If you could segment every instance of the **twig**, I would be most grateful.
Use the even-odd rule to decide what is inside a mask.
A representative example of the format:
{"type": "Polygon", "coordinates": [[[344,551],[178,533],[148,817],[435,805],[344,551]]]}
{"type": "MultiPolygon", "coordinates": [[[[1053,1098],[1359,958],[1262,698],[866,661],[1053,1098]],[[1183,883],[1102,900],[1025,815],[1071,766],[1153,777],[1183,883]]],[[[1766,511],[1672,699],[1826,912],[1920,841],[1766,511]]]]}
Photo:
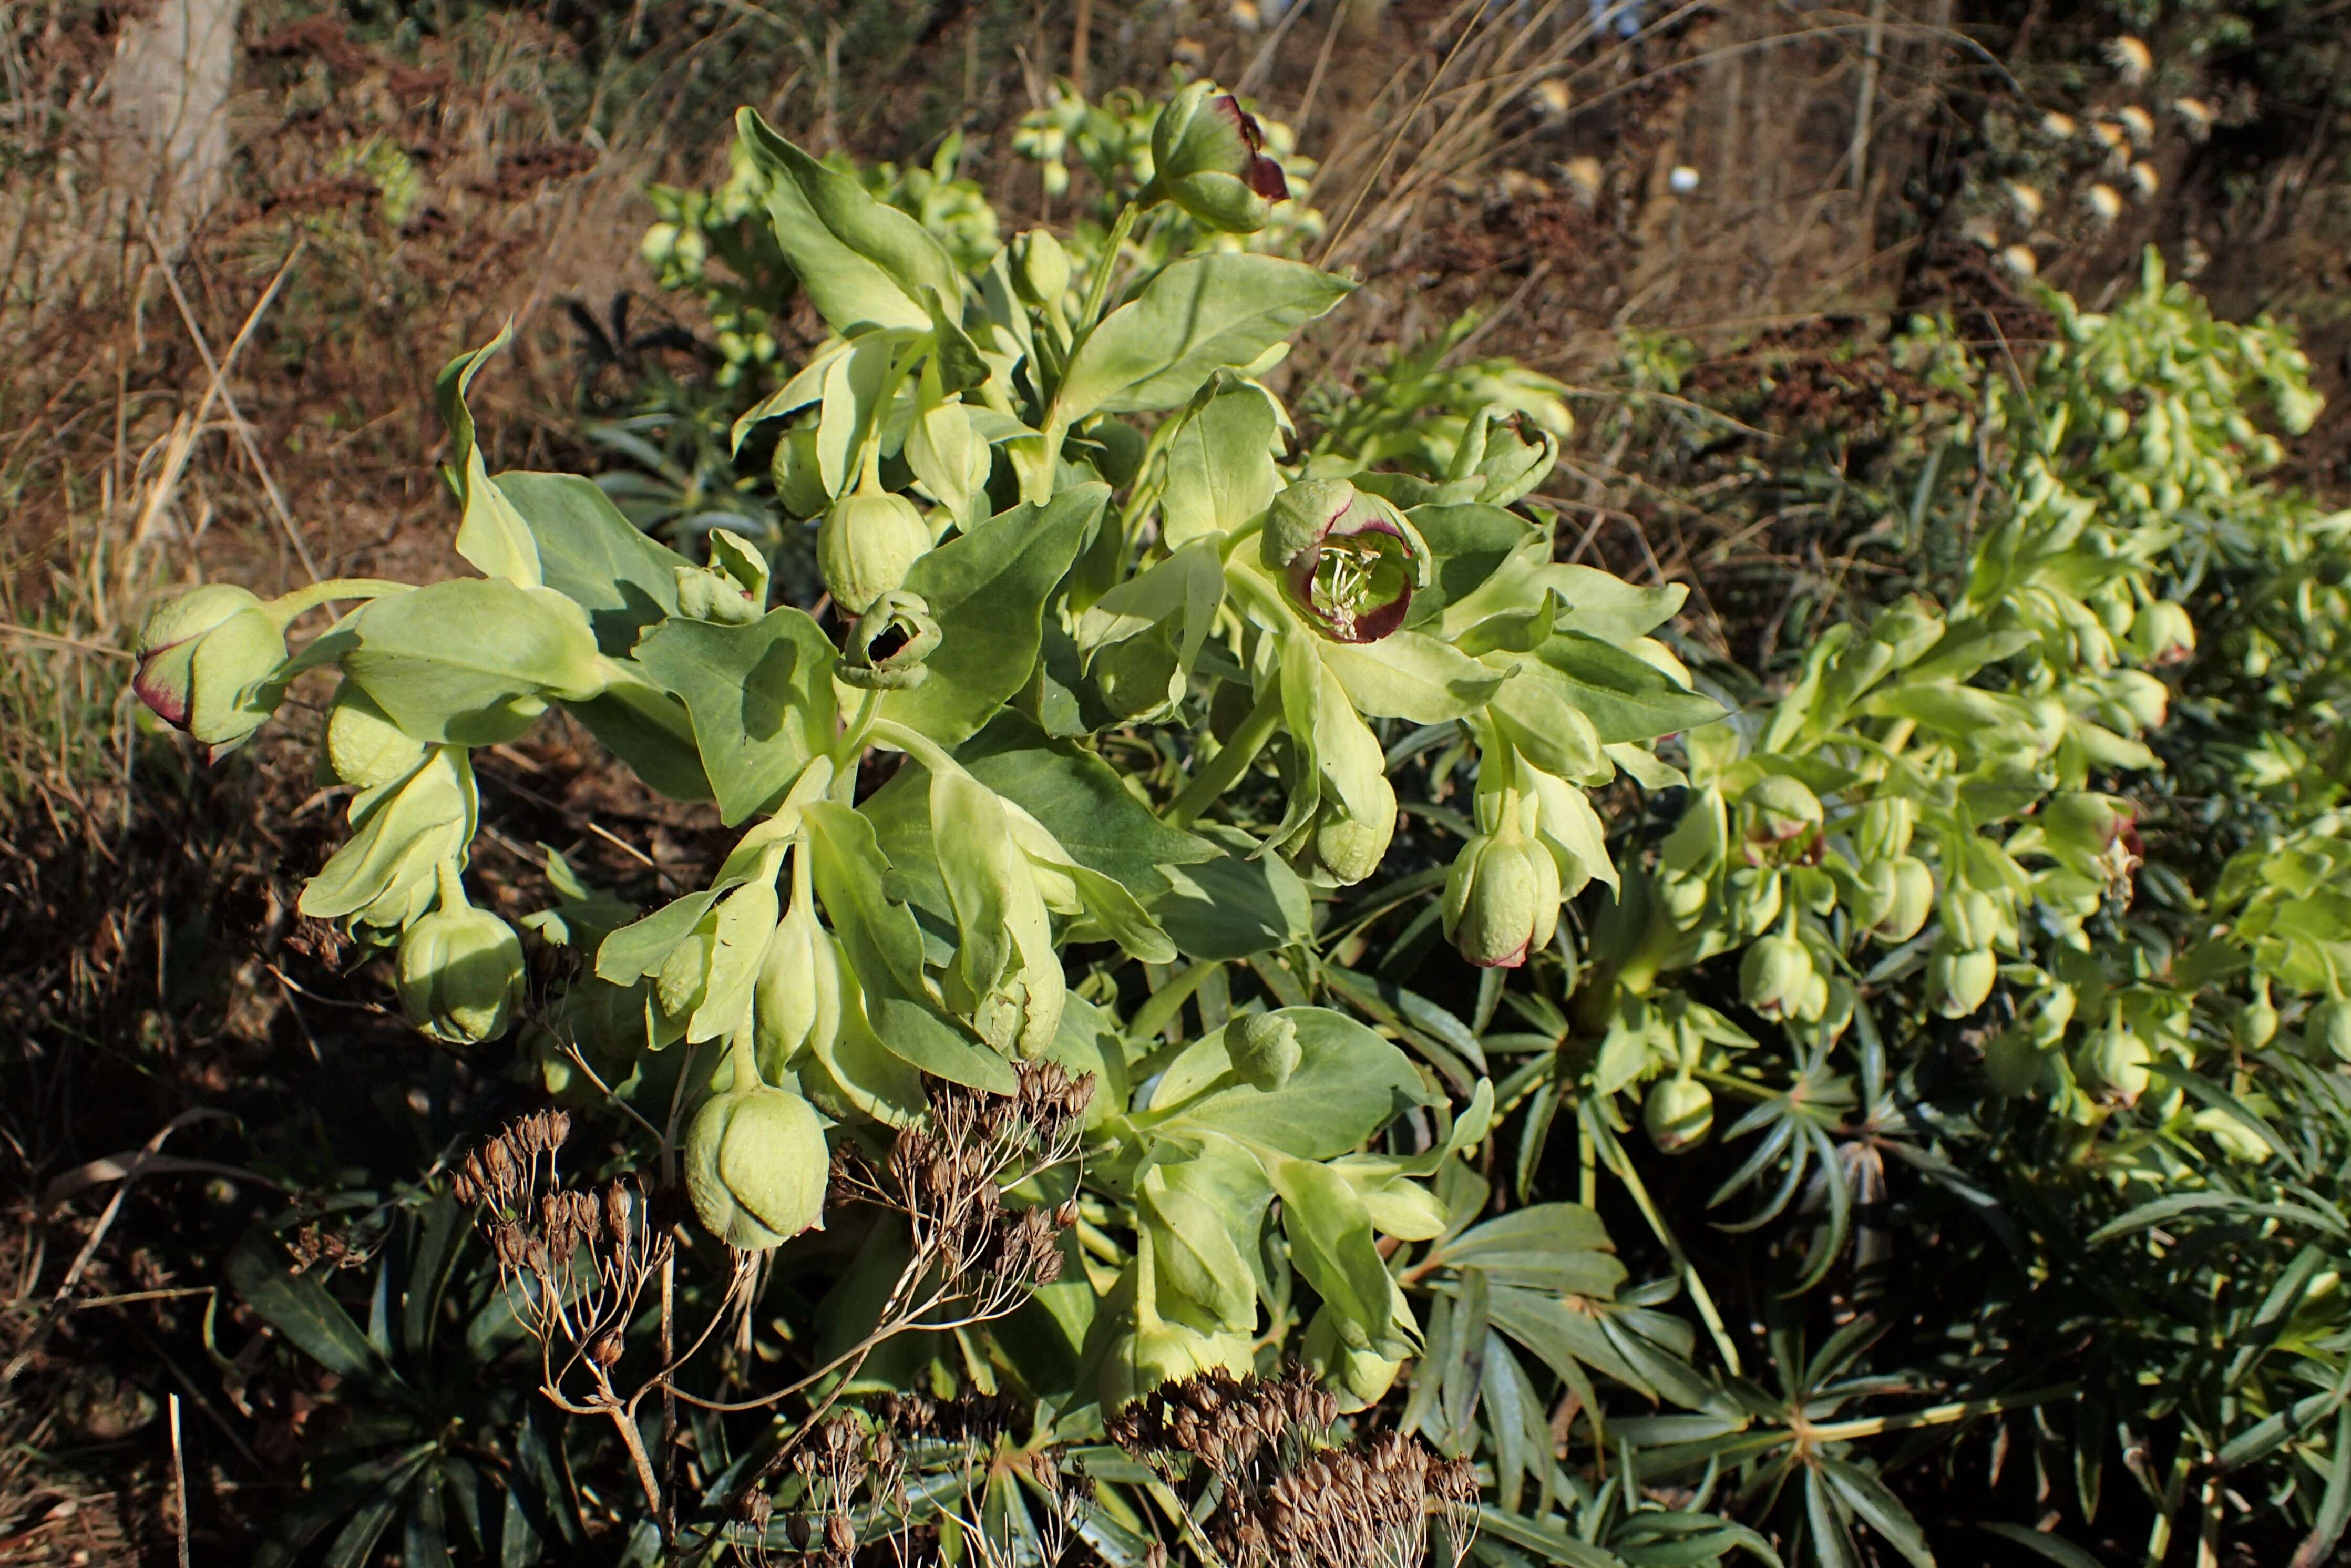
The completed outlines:
{"type": "Polygon", "coordinates": [[[324,580],[300,535],[246,420],[225,384],[223,370],[214,358],[176,276],[176,272],[151,225],[141,221],[170,291],[231,420],[241,444],[255,467],[276,517],[311,582],[324,580]]]}
{"type": "Polygon", "coordinates": [[[176,1507],[175,1529],[179,1568],[191,1568],[192,1553],[179,1395],[175,1392],[168,1395],[169,1429],[172,1458],[174,1496],[176,1507]]]}

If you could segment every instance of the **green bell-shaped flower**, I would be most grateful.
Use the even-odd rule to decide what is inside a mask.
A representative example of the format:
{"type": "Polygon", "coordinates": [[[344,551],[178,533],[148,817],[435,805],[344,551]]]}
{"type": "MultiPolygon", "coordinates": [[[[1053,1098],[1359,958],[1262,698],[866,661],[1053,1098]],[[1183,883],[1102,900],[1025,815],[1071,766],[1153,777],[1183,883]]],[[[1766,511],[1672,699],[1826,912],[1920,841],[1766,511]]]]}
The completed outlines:
{"type": "Polygon", "coordinates": [[[1304,1364],[1328,1386],[1343,1395],[1343,1409],[1360,1410],[1378,1402],[1393,1385],[1404,1363],[1381,1356],[1377,1352],[1349,1346],[1342,1336],[1334,1315],[1327,1306],[1318,1309],[1307,1329],[1301,1353],[1304,1364]]]}
{"type": "Polygon", "coordinates": [[[1254,233],[1270,222],[1271,203],[1289,199],[1288,183],[1280,164],[1262,153],[1263,136],[1256,120],[1242,110],[1234,96],[1218,93],[1213,84],[1198,80],[1181,89],[1161,110],[1151,134],[1154,176],[1139,198],[1144,205],[1168,199],[1203,225],[1232,233],[1254,233]]]}
{"type": "Polygon", "coordinates": [[[2271,998],[2269,977],[2262,976],[2256,978],[2253,997],[2235,1014],[2231,1023],[2232,1032],[2246,1049],[2258,1050],[2267,1046],[2277,1035],[2280,1020],[2278,1010],[2271,998]]]}
{"type": "Polygon", "coordinates": [[[1784,1021],[1808,1021],[1820,1019],[1828,1000],[1828,986],[1814,964],[1810,950],[1799,937],[1785,934],[1764,936],[1750,946],[1742,958],[1740,973],[1742,1001],[1765,1018],[1784,1021]]]}
{"type": "Polygon", "coordinates": [[[161,718],[214,748],[227,747],[246,738],[274,712],[285,688],[281,672],[287,660],[284,622],[252,591],[229,584],[206,584],[158,606],[144,622],[132,650],[138,662],[132,683],[137,696],[161,718]]]}
{"type": "Polygon", "coordinates": [[[1892,897],[1885,914],[1870,925],[1870,934],[1879,941],[1897,946],[1914,939],[1924,927],[1933,910],[1936,892],[1932,871],[1916,856],[1898,855],[1890,862],[1893,875],[1892,897]]]}
{"type": "Polygon", "coordinates": [[[686,1134],[684,1166],[688,1195],[705,1226],[732,1247],[744,1251],[765,1250],[810,1228],[821,1228],[831,1159],[821,1122],[812,1104],[798,1094],[760,1084],[713,1095],[696,1113],[686,1134]]]}
{"type": "Polygon", "coordinates": [[[1927,971],[1928,999],[1940,1016],[1949,1019],[1966,1018],[1979,1009],[1988,998],[1997,976],[1998,956],[1990,948],[1964,947],[1939,938],[1930,953],[1927,971]]]}
{"type": "Polygon", "coordinates": [[[1253,1086],[1269,1093],[1284,1088],[1303,1059],[1295,1022],[1279,1013],[1250,1013],[1235,1018],[1225,1027],[1224,1042],[1234,1071],[1253,1086]]]}
{"type": "Polygon", "coordinates": [[[1506,811],[1499,831],[1473,839],[1458,854],[1448,874],[1443,909],[1445,932],[1469,962],[1484,968],[1522,966],[1531,952],[1550,943],[1555,928],[1562,897],[1557,864],[1550,852],[1519,827],[1513,812],[1506,811]]]}
{"type": "Polygon", "coordinates": [[[1823,816],[1823,807],[1815,793],[1800,780],[1785,775],[1769,774],[1757,780],[1740,798],[1741,835],[1747,862],[1751,865],[1784,865],[1817,859],[1823,816]]]}
{"type": "Polygon", "coordinates": [[[324,752],[329,769],[340,781],[364,790],[387,785],[409,775],[424,760],[427,744],[402,732],[357,684],[345,681],[330,706],[326,727],[324,752]]]}
{"type": "Polygon", "coordinates": [[[2135,1105],[2149,1085],[2152,1056],[2147,1042],[2118,1018],[2091,1034],[2074,1057],[2076,1077],[2092,1097],[2102,1104],[2126,1108],[2135,1105]]]}
{"type": "Polygon", "coordinates": [[[1715,1105],[1709,1090],[1686,1071],[1657,1081],[1647,1092],[1644,1103],[1644,1126],[1653,1144],[1664,1154],[1676,1154],[1702,1144],[1710,1132],[1715,1105]]]}
{"type": "Polygon", "coordinates": [[[915,506],[903,496],[876,490],[854,492],[831,503],[819,528],[818,553],[820,570],[829,591],[845,612],[860,616],[885,594],[901,588],[914,563],[933,547],[932,532],[915,506]]]}
{"type": "Polygon", "coordinates": [[[417,919],[402,936],[397,962],[397,990],[405,1014],[424,1033],[452,1044],[479,1044],[504,1035],[525,996],[527,967],[517,935],[502,917],[464,903],[460,894],[453,903],[445,879],[442,907],[417,919]]]}
{"type": "Polygon", "coordinates": [[[1013,286],[1026,304],[1050,312],[1062,308],[1071,285],[1071,267],[1068,253],[1054,235],[1042,228],[1023,231],[1009,246],[1013,286]]]}
{"type": "Polygon", "coordinates": [[[1342,480],[1307,480],[1288,486],[1270,506],[1260,538],[1260,559],[1267,570],[1278,575],[1290,606],[1322,636],[1340,643],[1363,643],[1384,639],[1403,626],[1415,589],[1428,582],[1429,551],[1405,517],[1388,503],[1342,480]]]}

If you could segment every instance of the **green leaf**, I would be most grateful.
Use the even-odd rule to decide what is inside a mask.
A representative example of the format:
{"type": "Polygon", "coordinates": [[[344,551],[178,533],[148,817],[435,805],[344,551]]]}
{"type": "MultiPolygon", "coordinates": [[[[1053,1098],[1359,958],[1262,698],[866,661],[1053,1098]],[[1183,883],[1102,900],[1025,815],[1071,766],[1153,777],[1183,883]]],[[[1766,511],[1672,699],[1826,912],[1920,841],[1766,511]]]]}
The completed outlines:
{"type": "Polygon", "coordinates": [[[1925,1540],[1924,1533],[1904,1505],[1875,1474],[1855,1465],[1823,1455],[1814,1459],[1821,1472],[1848,1507],[1916,1568],[1935,1568],[1935,1559],[1925,1540]]]}
{"type": "Polygon", "coordinates": [[[1280,1090],[1263,1092],[1232,1077],[1221,1030],[1204,1037],[1185,1051],[1167,1069],[1152,1096],[1152,1127],[1161,1131],[1194,1129],[1250,1139],[1304,1160],[1324,1160],[1353,1151],[1402,1111],[1430,1101],[1420,1079],[1402,1051],[1362,1025],[1325,1008],[1285,1008],[1275,1015],[1295,1024],[1301,1061],[1280,1090]]]}
{"type": "Polygon", "coordinates": [[[1366,716],[1398,717],[1418,724],[1435,724],[1463,717],[1483,707],[1504,684],[1505,675],[1437,639],[1413,631],[1400,631],[1374,643],[1353,644],[1317,640],[1322,657],[1357,711],[1366,716]]]}
{"type": "Polygon", "coordinates": [[[654,685],[634,660],[615,661],[635,679],[618,679],[601,695],[586,702],[564,704],[566,709],[652,789],[674,800],[699,802],[716,798],[697,751],[691,716],[679,699],[654,685]]]}
{"type": "Polygon", "coordinates": [[[1267,256],[1219,252],[1177,261],[1155,277],[1133,300],[1109,314],[1071,356],[1054,406],[1065,425],[1096,412],[1134,413],[1175,408],[1188,400],[1215,371],[1249,366],[1306,322],[1333,308],[1354,286],[1304,264],[1267,256]]]}
{"type": "Polygon", "coordinates": [[[1354,1348],[1372,1350],[1389,1359],[1400,1359],[1413,1348],[1395,1325],[1395,1285],[1379,1253],[1367,1212],[1353,1186],[1339,1173],[1311,1159],[1277,1159],[1267,1162],[1267,1173],[1283,1203],[1282,1224],[1290,1244],[1291,1263],[1324,1301],[1344,1342],[1354,1348]]]}
{"type": "Polygon", "coordinates": [[[1622,1559],[1604,1550],[1569,1536],[1546,1521],[1538,1521],[1502,1511],[1489,1504],[1479,1504],[1479,1529],[1520,1548],[1541,1554],[1545,1561],[1575,1568],[1627,1568],[1622,1559]]]}
{"type": "Polygon", "coordinates": [[[2018,1524],[2006,1522],[1985,1522],[1979,1527],[2017,1546],[2022,1547],[2063,1568],[2104,1568],[2098,1560],[2089,1552],[2060,1537],[2018,1524]]]}
{"type": "Polygon", "coordinates": [[[1532,610],[1548,591],[1556,593],[1563,607],[1557,622],[1558,628],[1591,635],[1617,646],[1650,632],[1674,617],[1687,595],[1687,588],[1677,583],[1639,589],[1600,569],[1550,561],[1549,540],[1539,538],[1512,555],[1467,597],[1452,599],[1445,607],[1444,632],[1451,636],[1491,616],[1532,610]]]}
{"type": "Polygon", "coordinates": [[[1449,606],[1470,596],[1542,531],[1520,517],[1501,507],[1477,503],[1461,505],[1429,504],[1413,507],[1406,516],[1429,548],[1435,561],[1431,582],[1415,591],[1408,623],[1414,625],[1439,616],[1449,606]]]}
{"type": "Polygon", "coordinates": [[[1304,883],[1280,856],[1259,852],[1246,834],[1213,824],[1198,824],[1199,834],[1218,845],[1215,859],[1178,865],[1161,863],[1168,892],[1144,896],[1144,905],[1184,956],[1201,960],[1237,959],[1304,942],[1311,931],[1311,907],[1304,883]]]}
{"type": "Polygon", "coordinates": [[[1109,499],[1108,486],[1091,483],[1065,489],[1041,507],[1021,504],[916,559],[904,587],[925,600],[942,638],[925,665],[929,674],[919,685],[889,692],[880,706],[881,716],[920,730],[948,747],[981,729],[1001,705],[1029,682],[1038,661],[1044,608],[1109,499]]]}
{"type": "Polygon", "coordinates": [[[1559,632],[1537,652],[1542,664],[1565,682],[1570,701],[1590,718],[1603,744],[1639,741],[1712,723],[1725,716],[1721,704],[1680,686],[1660,670],[1614,644],[1579,632],[1559,632]]]}
{"type": "Polygon", "coordinates": [[[737,824],[779,800],[811,758],[832,740],[835,702],[831,674],[838,653],[831,641],[805,612],[787,605],[747,625],[732,626],[679,619],[665,621],[643,637],[636,657],[649,677],[685,703],[696,748],[726,825],[737,824]]]}
{"type": "Polygon", "coordinates": [[[1606,1300],[1612,1300],[1628,1271],[1614,1255],[1613,1245],[1596,1212],[1579,1204],[1552,1203],[1522,1208],[1481,1224],[1444,1243],[1431,1253],[1427,1263],[1481,1270],[1497,1284],[1606,1300]]]}
{"type": "Polygon", "coordinates": [[[346,623],[354,643],[340,657],[345,671],[402,729],[415,738],[484,747],[510,740],[523,733],[551,699],[587,699],[603,687],[598,648],[585,610],[559,593],[496,579],[456,579],[374,600],[346,623]]]}
{"type": "Polygon", "coordinates": [[[304,1273],[293,1272],[257,1238],[250,1237],[231,1254],[228,1269],[230,1282],[241,1297],[296,1347],[338,1376],[364,1383],[407,1405],[414,1402],[400,1378],[359,1326],[322,1286],[304,1273]]]}
{"type": "Polygon", "coordinates": [[[870,196],[853,176],[822,165],[768,125],[754,110],[745,108],[737,115],[738,134],[753,161],[769,177],[767,202],[777,244],[813,306],[833,329],[846,337],[861,327],[930,329],[922,290],[930,287],[949,301],[961,299],[961,277],[943,246],[915,218],[870,196]]]}
{"type": "Polygon", "coordinates": [[[586,609],[599,648],[610,656],[629,654],[643,628],[677,612],[675,569],[689,564],[685,558],[658,543],[622,515],[601,488],[584,477],[565,474],[509,472],[495,476],[495,484],[525,521],[535,542],[545,585],[586,609]]]}
{"type": "Polygon", "coordinates": [[[1281,483],[1271,452],[1277,428],[1274,408],[1264,391],[1249,383],[1224,386],[1186,418],[1166,446],[1166,481],[1161,498],[1163,538],[1171,551],[1212,532],[1231,533],[1265,511],[1281,483]]]}
{"type": "Polygon", "coordinates": [[[436,378],[436,400],[455,447],[455,477],[463,509],[455,547],[458,554],[487,577],[531,589],[542,584],[541,568],[531,529],[507,497],[491,481],[478,446],[475,423],[465,402],[467,389],[484,364],[511,339],[513,328],[510,319],[488,345],[450,360],[436,378]]]}
{"type": "Polygon", "coordinates": [[[1153,1222],[1151,1229],[1155,1262],[1162,1283],[1195,1301],[1229,1332],[1247,1332],[1256,1325],[1256,1296],[1249,1271],[1224,1218],[1203,1199],[1181,1188],[1169,1186],[1155,1168],[1146,1182],[1144,1197],[1153,1222]]]}
{"type": "Polygon", "coordinates": [[[923,936],[911,909],[884,896],[889,870],[870,821],[856,810],[826,800],[805,807],[802,818],[816,852],[812,862],[816,890],[865,996],[866,1012],[877,1037],[893,1053],[933,1076],[999,1094],[1013,1094],[1018,1082],[1008,1061],[944,1014],[930,998],[923,970],[923,936]]]}
{"type": "Polygon", "coordinates": [[[1124,787],[1121,775],[1090,749],[1050,738],[1021,715],[1003,713],[956,751],[956,758],[979,780],[1044,824],[1073,859],[1142,893],[1166,885],[1158,867],[1198,864],[1220,858],[1220,847],[1197,835],[1165,824],[1124,787]]]}

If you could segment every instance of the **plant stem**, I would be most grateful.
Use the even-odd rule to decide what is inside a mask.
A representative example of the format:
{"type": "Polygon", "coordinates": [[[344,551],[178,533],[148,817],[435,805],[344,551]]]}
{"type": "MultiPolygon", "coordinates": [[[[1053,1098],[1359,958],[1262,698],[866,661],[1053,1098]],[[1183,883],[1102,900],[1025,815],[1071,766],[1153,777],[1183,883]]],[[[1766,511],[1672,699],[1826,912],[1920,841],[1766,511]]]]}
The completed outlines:
{"type": "Polygon", "coordinates": [[[627,1410],[615,1400],[604,1406],[618,1428],[649,1505],[657,1517],[662,1514],[664,1504],[661,1490],[634,1421],[627,1410]]]}
{"type": "Polygon", "coordinates": [[[1171,804],[1165,819],[1176,827],[1186,827],[1241,776],[1276,731],[1283,713],[1279,689],[1270,687],[1225,746],[1207,761],[1171,804]]]}
{"type": "Polygon", "coordinates": [[[340,599],[371,600],[413,590],[412,584],[387,580],[351,578],[326,580],[297,589],[270,602],[269,608],[287,623],[309,610],[340,599]]]}
{"type": "Polygon", "coordinates": [[[1108,298],[1111,277],[1119,261],[1123,246],[1130,235],[1141,210],[1132,199],[1122,207],[1107,240],[1097,270],[1089,282],[1087,294],[1071,339],[1072,360],[1099,321],[1108,298]]]}

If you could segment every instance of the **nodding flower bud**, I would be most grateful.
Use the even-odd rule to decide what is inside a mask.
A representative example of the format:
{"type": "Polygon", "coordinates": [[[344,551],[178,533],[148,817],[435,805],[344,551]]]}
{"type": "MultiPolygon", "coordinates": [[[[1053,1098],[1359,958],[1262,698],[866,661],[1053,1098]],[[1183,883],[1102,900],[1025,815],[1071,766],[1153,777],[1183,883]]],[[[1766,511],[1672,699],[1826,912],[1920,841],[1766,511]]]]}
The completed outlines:
{"type": "Polygon", "coordinates": [[[425,758],[426,744],[406,734],[354,683],[345,680],[329,706],[324,748],[329,767],[340,781],[365,790],[393,782],[412,773],[425,758]]]}
{"type": "Polygon", "coordinates": [[[1326,797],[1311,819],[1292,841],[1285,841],[1285,851],[1298,873],[1318,885],[1347,886],[1361,882],[1378,869],[1394,837],[1396,816],[1393,787],[1383,777],[1367,782],[1364,789],[1375,798],[1375,809],[1364,816],[1353,815],[1337,798],[1326,797]]]}
{"type": "Polygon", "coordinates": [[[688,1129],[684,1147],[684,1172],[689,1197],[705,1226],[732,1247],[746,1251],[768,1249],[810,1228],[820,1228],[831,1162],[821,1122],[811,1103],[796,1093],[762,1085],[714,1095],[697,1113],[688,1129]]]}
{"type": "Polygon", "coordinates": [[[2351,1000],[2341,997],[2331,997],[2313,1007],[2304,1019],[2302,1029],[2307,1055],[2321,1061],[2329,1056],[2340,1063],[2351,1064],[2351,1000]]]}
{"type": "Polygon", "coordinates": [[[217,748],[246,739],[274,711],[284,688],[278,674],[287,661],[283,622],[256,594],[235,585],[207,583],[157,607],[147,618],[133,646],[138,663],[132,685],[139,698],[163,721],[217,748]]]}
{"type": "Polygon", "coordinates": [[[2144,664],[2158,667],[2184,662],[2192,655],[2198,643],[2193,620],[2184,606],[2171,600],[2158,600],[2139,609],[2127,634],[2131,647],[2144,664]]]}
{"type": "Polygon", "coordinates": [[[1165,623],[1100,649],[1092,660],[1092,670],[1097,691],[1111,712],[1122,720],[1135,720],[1160,713],[1183,695],[1179,651],[1170,627],[1165,623]]]}
{"type": "Polygon", "coordinates": [[[1948,1019],[1964,1018],[1977,1011],[1988,998],[1997,976],[1998,957],[1989,947],[1962,947],[1939,939],[1930,953],[1927,972],[1928,998],[1939,1015],[1948,1019]]]}
{"type": "Polygon", "coordinates": [[[462,903],[444,906],[416,920],[402,936],[397,962],[397,990],[405,1014],[423,1032],[450,1044],[476,1044],[503,1036],[524,997],[526,981],[524,956],[515,930],[496,915],[462,903]]]}
{"type": "Polygon", "coordinates": [[[2075,1077],[2099,1103],[2127,1108],[2136,1104],[2149,1084],[2152,1055],[2145,1040],[2119,1019],[2093,1032],[2074,1055],[2075,1077]]]}
{"type": "Polygon", "coordinates": [[[1710,1092],[1687,1072],[1659,1080],[1647,1093],[1644,1104],[1644,1125],[1654,1145],[1663,1153],[1676,1154],[1698,1145],[1709,1134],[1715,1107],[1710,1092]]]}
{"type": "Polygon", "coordinates": [[[1767,774],[1740,796],[1745,855],[1750,865],[1809,862],[1818,859],[1823,812],[1819,798],[1803,782],[1787,775],[1767,774]]]}
{"type": "Polygon", "coordinates": [[[914,563],[932,548],[932,533],[914,504],[899,495],[874,491],[852,493],[833,502],[819,528],[818,554],[820,572],[831,595],[848,613],[862,615],[885,594],[901,588],[914,563]]]}
{"type": "Polygon", "coordinates": [[[1443,908],[1445,932],[1470,963],[1486,968],[1522,966],[1531,952],[1551,942],[1562,901],[1557,864],[1548,850],[1510,821],[1497,832],[1474,838],[1458,854],[1448,875],[1443,908]]]}
{"type": "Polygon", "coordinates": [[[2111,886],[2126,883],[2144,860],[2144,844],[2136,826],[2136,810],[2128,801],[2094,792],[2063,791],[2050,797],[2038,814],[2039,823],[2051,851],[2076,873],[2111,886]]]}
{"type": "Polygon", "coordinates": [[[1383,499],[1359,491],[1342,479],[1295,483],[1278,496],[1267,514],[1259,550],[1266,568],[1279,573],[1291,606],[1321,634],[1338,643],[1362,643],[1384,639],[1403,625],[1415,588],[1426,582],[1428,553],[1402,515],[1383,499]]]}
{"type": "Polygon", "coordinates": [[[2240,1043],[2248,1049],[2258,1050],[2267,1046],[2276,1037],[2280,1020],[2278,1011],[2271,997],[2269,977],[2262,976],[2256,978],[2254,995],[2235,1015],[2231,1027],[2240,1043]]]}
{"type": "Polygon", "coordinates": [[[1905,853],[1891,860],[1892,898],[1885,913],[1870,925],[1871,934],[1880,941],[1896,945],[1910,941],[1924,928],[1935,903],[1935,886],[1931,870],[1918,858],[1905,853]]]}
{"type": "Polygon", "coordinates": [[[1828,988],[1825,977],[1820,975],[1803,941],[1792,936],[1776,935],[1761,937],[1750,946],[1742,958],[1740,973],[1742,1001],[1765,1018],[1783,1021],[1808,1021],[1819,1019],[1827,1007],[1828,988]]]}
{"type": "Polygon", "coordinates": [[[1269,1093],[1285,1087],[1303,1058],[1294,1021],[1277,1013],[1250,1013],[1233,1019],[1226,1028],[1224,1040],[1234,1071],[1253,1086],[1269,1093]]]}
{"type": "Polygon", "coordinates": [[[1271,204],[1290,197],[1286,178],[1280,163],[1263,154],[1261,129],[1231,95],[1217,93],[1212,84],[1201,80],[1184,87],[1163,107],[1151,133],[1154,176],[1140,198],[1144,204],[1162,199],[1171,201],[1196,221],[1215,229],[1241,234],[1254,233],[1270,222],[1271,204]]]}
{"type": "Polygon", "coordinates": [[[925,662],[942,640],[942,632],[922,597],[900,589],[880,594],[862,612],[850,632],[835,673],[844,684],[862,689],[912,689],[929,676],[925,662]]]}
{"type": "Polygon", "coordinates": [[[1053,235],[1044,229],[1031,229],[1019,235],[1011,246],[1010,273],[1014,287],[1026,304],[1048,310],[1061,307],[1070,287],[1071,272],[1068,253],[1053,235]]]}

